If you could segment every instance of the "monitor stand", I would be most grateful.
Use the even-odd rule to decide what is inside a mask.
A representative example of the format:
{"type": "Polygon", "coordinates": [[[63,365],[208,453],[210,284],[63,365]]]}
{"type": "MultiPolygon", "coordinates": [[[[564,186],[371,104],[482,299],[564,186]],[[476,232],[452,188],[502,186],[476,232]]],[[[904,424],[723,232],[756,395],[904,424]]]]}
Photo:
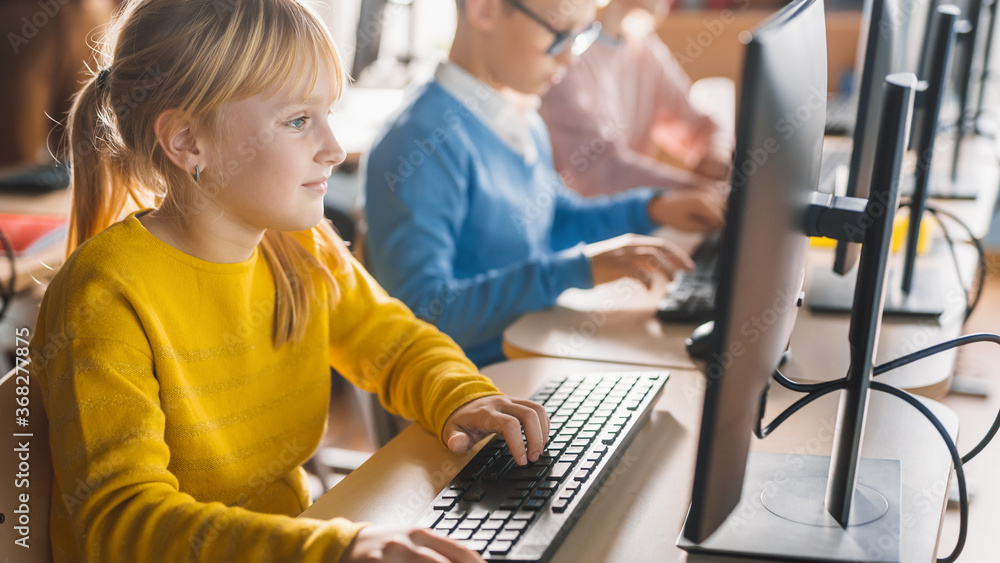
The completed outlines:
{"type": "Polygon", "coordinates": [[[849,526],[842,529],[826,510],[824,502],[831,458],[820,456],[751,452],[740,502],[727,519],[709,538],[697,545],[680,535],[678,545],[689,552],[755,558],[842,562],[869,561],[883,563],[900,561],[901,513],[901,463],[897,460],[861,459],[849,526]]]}
{"type": "MultiPolygon", "coordinates": [[[[899,275],[900,268],[891,268],[887,275],[883,316],[888,317],[906,317],[918,319],[936,319],[946,311],[948,304],[948,294],[957,282],[952,282],[952,276],[943,276],[939,267],[933,268],[925,266],[918,257],[911,294],[904,294],[900,288],[899,275]]],[[[836,275],[829,266],[811,268],[805,302],[812,311],[818,313],[851,313],[856,277],[856,269],[844,276],[836,275]]]]}

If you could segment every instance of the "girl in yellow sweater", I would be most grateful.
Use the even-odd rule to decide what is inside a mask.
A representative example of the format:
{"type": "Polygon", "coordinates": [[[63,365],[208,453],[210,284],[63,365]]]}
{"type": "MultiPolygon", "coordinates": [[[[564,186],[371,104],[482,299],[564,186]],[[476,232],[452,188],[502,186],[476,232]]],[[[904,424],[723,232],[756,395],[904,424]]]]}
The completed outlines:
{"type": "Polygon", "coordinates": [[[102,67],[77,95],[69,122],[73,195],[68,259],[46,290],[30,353],[49,417],[54,473],[51,531],[55,561],[134,562],[355,561],[477,561],[477,554],[425,530],[387,529],[340,520],[324,521],[295,518],[309,503],[302,464],[313,453],[324,431],[329,398],[331,366],[365,390],[376,393],[387,409],[418,421],[454,451],[463,451],[489,433],[501,432],[518,462],[537,459],[548,436],[548,420],[540,404],[503,397],[451,341],[387,295],[351,257],[322,214],[325,180],[344,157],[326,118],[343,85],[344,72],[326,27],[300,0],[133,0],[116,19],[101,50],[102,67]]]}

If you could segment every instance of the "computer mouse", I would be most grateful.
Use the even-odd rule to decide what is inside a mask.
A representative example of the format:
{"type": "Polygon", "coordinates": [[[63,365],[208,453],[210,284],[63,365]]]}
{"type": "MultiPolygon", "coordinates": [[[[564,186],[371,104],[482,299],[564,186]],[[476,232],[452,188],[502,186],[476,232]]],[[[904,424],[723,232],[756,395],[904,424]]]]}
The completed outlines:
{"type": "Polygon", "coordinates": [[[687,351],[689,355],[693,360],[708,361],[710,355],[713,350],[714,346],[713,332],[714,328],[714,321],[710,321],[698,326],[685,341],[687,351]]]}

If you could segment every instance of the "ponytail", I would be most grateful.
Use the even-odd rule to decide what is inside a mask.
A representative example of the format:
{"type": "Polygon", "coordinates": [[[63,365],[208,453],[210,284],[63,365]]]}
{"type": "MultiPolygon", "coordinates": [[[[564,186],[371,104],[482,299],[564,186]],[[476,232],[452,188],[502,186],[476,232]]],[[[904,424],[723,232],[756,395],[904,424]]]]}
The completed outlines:
{"type": "Polygon", "coordinates": [[[67,125],[69,149],[71,200],[70,220],[66,255],[70,254],[82,243],[118,220],[129,201],[136,210],[152,197],[138,194],[128,171],[121,164],[121,143],[115,127],[113,113],[105,104],[106,95],[95,75],[74,97],[67,125]]]}

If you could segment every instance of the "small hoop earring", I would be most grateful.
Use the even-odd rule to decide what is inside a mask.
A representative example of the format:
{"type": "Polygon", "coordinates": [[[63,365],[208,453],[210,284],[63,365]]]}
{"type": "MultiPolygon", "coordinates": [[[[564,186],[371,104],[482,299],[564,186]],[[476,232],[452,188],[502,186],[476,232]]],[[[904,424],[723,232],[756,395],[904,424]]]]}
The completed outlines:
{"type": "Polygon", "coordinates": [[[200,169],[198,165],[196,165],[194,174],[193,175],[195,182],[200,182],[200,169]]]}

